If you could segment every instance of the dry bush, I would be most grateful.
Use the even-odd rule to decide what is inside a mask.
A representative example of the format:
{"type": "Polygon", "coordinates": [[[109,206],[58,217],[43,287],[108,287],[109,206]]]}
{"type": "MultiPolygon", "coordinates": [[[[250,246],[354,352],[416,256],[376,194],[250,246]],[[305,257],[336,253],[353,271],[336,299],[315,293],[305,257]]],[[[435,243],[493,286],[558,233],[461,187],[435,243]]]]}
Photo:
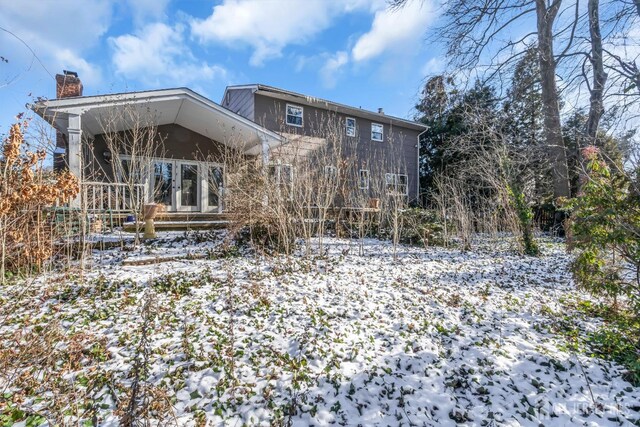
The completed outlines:
{"type": "Polygon", "coordinates": [[[7,272],[23,272],[39,269],[54,253],[54,233],[50,217],[46,209],[71,200],[79,193],[79,183],[77,178],[67,171],[57,173],[47,172],[43,166],[46,154],[43,150],[32,152],[25,149],[24,131],[29,124],[26,120],[14,124],[11,128],[9,135],[3,142],[0,163],[0,243],[1,250],[0,271],[3,282],[7,272]]]}
{"type": "MultiPolygon", "coordinates": [[[[104,176],[110,176],[113,182],[118,182],[124,185],[126,208],[136,217],[135,228],[135,245],[139,244],[140,232],[143,226],[142,222],[137,220],[143,217],[144,206],[147,202],[147,184],[142,191],[139,185],[148,183],[146,178],[153,167],[153,159],[166,157],[164,147],[165,137],[158,131],[157,118],[155,114],[148,105],[119,105],[108,110],[99,120],[101,136],[107,150],[111,153],[110,170],[102,170],[95,158],[91,163],[98,170],[88,171],[91,175],[104,176]],[[127,123],[127,130],[121,130],[121,123],[127,123]]],[[[91,201],[85,200],[84,206],[91,206],[91,201]]],[[[95,151],[91,149],[91,154],[95,156],[95,151]]]]}
{"type": "Polygon", "coordinates": [[[49,323],[21,329],[12,333],[1,336],[3,344],[0,348],[0,392],[4,399],[0,399],[0,413],[10,414],[18,420],[23,420],[27,423],[46,420],[52,425],[64,425],[68,416],[89,420],[93,415],[91,405],[93,394],[101,389],[104,381],[97,370],[85,370],[87,366],[99,364],[107,356],[105,340],[88,333],[66,334],[58,322],[49,323]],[[45,396],[44,405],[38,405],[37,411],[32,408],[35,399],[45,396]],[[86,389],[78,388],[78,382],[86,381],[86,389]],[[73,376],[77,381],[68,381],[68,376],[73,376]]]}
{"type": "Polygon", "coordinates": [[[320,113],[309,123],[306,135],[287,133],[283,123],[281,133],[287,138],[284,144],[271,150],[266,165],[263,158],[246,157],[239,141],[228,145],[240,147],[236,150],[224,150],[223,157],[225,182],[224,187],[225,212],[231,223],[232,235],[238,236],[260,247],[289,254],[293,252],[297,238],[302,238],[304,252],[308,256],[314,253],[324,254],[326,250],[324,236],[333,233],[358,238],[360,254],[364,252],[363,239],[384,228],[397,246],[399,242],[402,223],[400,217],[407,206],[406,166],[402,163],[401,144],[393,145],[393,131],[387,132],[387,140],[372,145],[366,158],[358,156],[358,136],[346,136],[345,124],[336,113],[320,113]],[[361,185],[362,178],[361,171],[365,171],[366,183],[361,185]]]}
{"type": "Polygon", "coordinates": [[[473,131],[452,138],[445,148],[445,153],[452,158],[457,159],[437,174],[434,180],[434,192],[433,201],[441,216],[446,219],[445,230],[445,242],[453,232],[457,235],[463,249],[470,249],[473,233],[485,233],[498,238],[516,238],[515,243],[521,252],[531,253],[534,245],[532,222],[527,216],[531,210],[530,202],[535,189],[536,179],[533,175],[531,164],[541,156],[538,147],[523,147],[514,143],[497,122],[488,120],[476,111],[466,111],[465,116],[467,121],[473,124],[473,131]]]}

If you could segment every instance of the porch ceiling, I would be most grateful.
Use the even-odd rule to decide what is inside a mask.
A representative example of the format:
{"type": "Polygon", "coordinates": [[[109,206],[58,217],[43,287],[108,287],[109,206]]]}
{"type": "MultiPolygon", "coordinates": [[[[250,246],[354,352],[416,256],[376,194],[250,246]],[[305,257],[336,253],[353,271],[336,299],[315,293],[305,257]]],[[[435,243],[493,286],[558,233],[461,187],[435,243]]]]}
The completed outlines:
{"type": "Polygon", "coordinates": [[[261,153],[263,138],[271,148],[284,142],[281,136],[264,128],[249,120],[234,113],[186,88],[152,91],[58,99],[47,101],[41,101],[31,106],[33,110],[59,130],[66,133],[68,129],[70,116],[78,114],[81,118],[81,125],[83,133],[93,136],[110,131],[120,131],[131,128],[136,122],[160,125],[177,124],[228,146],[241,147],[246,154],[257,155],[261,153]]]}

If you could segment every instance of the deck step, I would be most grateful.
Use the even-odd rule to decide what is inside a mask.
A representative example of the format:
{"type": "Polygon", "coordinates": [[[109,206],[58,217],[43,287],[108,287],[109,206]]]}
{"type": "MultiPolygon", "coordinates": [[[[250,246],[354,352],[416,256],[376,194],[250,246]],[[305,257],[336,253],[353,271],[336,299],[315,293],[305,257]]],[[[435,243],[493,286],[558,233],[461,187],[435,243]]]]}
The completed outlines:
{"type": "MultiPolygon", "coordinates": [[[[155,221],[155,230],[158,231],[206,230],[217,229],[223,229],[227,227],[230,221],[226,220],[203,220],[200,219],[196,220],[169,220],[155,221]]],[[[127,232],[135,232],[136,223],[132,222],[127,222],[123,224],[123,230],[127,232]]],[[[139,222],[140,231],[144,229],[144,222],[139,222]]]]}
{"type": "Polygon", "coordinates": [[[220,213],[205,213],[183,212],[169,212],[167,213],[163,213],[156,219],[159,221],[211,221],[228,220],[228,214],[220,213]]]}

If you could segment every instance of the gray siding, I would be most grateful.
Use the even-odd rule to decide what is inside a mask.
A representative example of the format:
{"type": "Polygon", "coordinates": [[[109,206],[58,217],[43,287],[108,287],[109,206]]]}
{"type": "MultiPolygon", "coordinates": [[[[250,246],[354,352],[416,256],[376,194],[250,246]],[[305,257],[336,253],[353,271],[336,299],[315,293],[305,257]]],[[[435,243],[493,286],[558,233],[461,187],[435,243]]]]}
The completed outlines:
{"type": "Polygon", "coordinates": [[[345,143],[344,155],[357,159],[359,169],[371,169],[371,165],[378,165],[382,162],[383,173],[401,173],[407,175],[409,186],[409,201],[415,201],[418,196],[418,136],[421,131],[407,128],[390,118],[383,117],[375,121],[352,115],[343,114],[302,104],[295,103],[256,94],[255,99],[255,121],[270,130],[282,133],[322,137],[322,128],[329,122],[337,123],[336,128],[344,132],[346,124],[346,118],[350,117],[356,119],[356,137],[344,137],[345,143]],[[303,127],[286,125],[285,114],[287,104],[303,106],[303,127]],[[384,141],[380,142],[371,140],[371,123],[383,124],[384,129],[384,141]]]}
{"type": "Polygon", "coordinates": [[[232,111],[237,114],[255,122],[254,111],[254,103],[253,90],[249,88],[250,89],[233,89],[227,90],[225,98],[223,99],[222,106],[232,111]]]}
{"type": "MultiPolygon", "coordinates": [[[[157,157],[173,159],[220,162],[223,160],[222,153],[225,148],[223,144],[178,125],[173,124],[158,126],[157,133],[163,141],[162,148],[156,153],[157,157]]],[[[111,181],[113,176],[113,168],[110,162],[105,161],[103,154],[108,147],[103,135],[97,135],[93,140],[84,144],[84,150],[85,180],[92,181],[111,181]]]]}

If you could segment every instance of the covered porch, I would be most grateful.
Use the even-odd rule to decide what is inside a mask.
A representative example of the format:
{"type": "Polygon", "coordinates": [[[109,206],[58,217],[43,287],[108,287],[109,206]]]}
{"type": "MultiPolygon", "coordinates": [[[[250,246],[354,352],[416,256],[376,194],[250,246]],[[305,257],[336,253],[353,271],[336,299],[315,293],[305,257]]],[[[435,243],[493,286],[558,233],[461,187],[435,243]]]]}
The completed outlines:
{"type": "Polygon", "coordinates": [[[146,203],[162,203],[169,213],[218,214],[224,211],[225,168],[222,159],[206,155],[210,150],[234,150],[245,156],[258,157],[265,165],[269,163],[270,150],[284,142],[282,137],[186,88],[57,99],[35,103],[31,108],[66,137],[64,152],[66,167],[81,180],[81,193],[71,202],[70,207],[93,212],[108,211],[118,215],[131,214],[134,207],[146,203]],[[165,152],[144,159],[145,166],[137,172],[135,180],[123,179],[118,172],[102,174],[100,180],[87,171],[90,165],[105,169],[110,167],[111,158],[124,163],[136,160],[124,153],[110,154],[100,144],[108,125],[109,132],[126,132],[141,124],[132,122],[132,117],[143,117],[154,126],[169,130],[165,152]],[[118,114],[125,109],[133,114],[118,114]],[[189,138],[185,134],[198,136],[189,138]]]}

